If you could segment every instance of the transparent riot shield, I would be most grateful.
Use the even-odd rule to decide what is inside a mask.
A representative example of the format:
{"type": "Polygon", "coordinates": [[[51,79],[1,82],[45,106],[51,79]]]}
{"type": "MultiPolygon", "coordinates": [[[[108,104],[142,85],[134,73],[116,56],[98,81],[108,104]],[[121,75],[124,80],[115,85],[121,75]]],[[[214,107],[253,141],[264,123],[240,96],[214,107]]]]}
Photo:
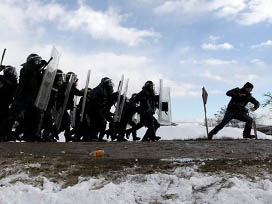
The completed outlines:
{"type": "Polygon", "coordinates": [[[90,78],[91,70],[88,70],[86,83],[85,86],[83,99],[82,103],[82,107],[80,117],[80,122],[83,122],[85,107],[87,97],[89,82],[90,78]]]}
{"type": "Polygon", "coordinates": [[[120,106],[121,96],[124,80],[124,76],[123,74],[119,83],[118,88],[117,90],[118,94],[117,102],[114,116],[114,122],[118,122],[119,120],[119,112],[120,106]]]}
{"type": "Polygon", "coordinates": [[[129,81],[129,79],[127,79],[126,82],[124,89],[124,91],[122,95],[123,96],[121,101],[118,113],[118,122],[122,121],[121,120],[122,115],[124,106],[125,104],[125,100],[126,102],[127,96],[126,98],[127,94],[129,81]]]}
{"type": "Polygon", "coordinates": [[[40,109],[45,111],[47,108],[51,93],[51,92],[56,74],[58,68],[60,57],[60,53],[55,49],[57,48],[53,47],[52,50],[50,59],[52,59],[48,65],[46,70],[45,70],[43,78],[39,91],[38,95],[35,102],[35,106],[39,108],[40,109]]]}
{"type": "Polygon", "coordinates": [[[163,87],[163,81],[161,78],[160,82],[159,95],[159,107],[158,120],[161,125],[171,125],[172,123],[171,105],[171,99],[170,88],[168,87],[163,87]]]}
{"type": "Polygon", "coordinates": [[[74,101],[73,108],[70,112],[71,118],[71,125],[74,129],[75,128],[76,122],[77,107],[77,96],[74,96],[74,101]]]}
{"type": "Polygon", "coordinates": [[[56,116],[56,120],[55,122],[57,130],[60,130],[61,125],[63,116],[66,110],[66,109],[68,102],[72,86],[73,86],[75,80],[75,76],[72,74],[70,77],[69,81],[64,94],[65,95],[64,100],[63,106],[61,107],[60,108],[57,112],[56,116]]]}

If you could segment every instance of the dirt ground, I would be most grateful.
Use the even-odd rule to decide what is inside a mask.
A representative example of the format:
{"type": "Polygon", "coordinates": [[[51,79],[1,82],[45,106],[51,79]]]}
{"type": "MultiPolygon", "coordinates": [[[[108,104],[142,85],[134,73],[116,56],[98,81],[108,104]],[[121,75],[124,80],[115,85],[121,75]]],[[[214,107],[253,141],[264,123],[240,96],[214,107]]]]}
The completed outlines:
{"type": "Polygon", "coordinates": [[[101,176],[117,181],[122,175],[133,174],[145,174],[158,172],[171,173],[176,167],[198,165],[200,171],[208,173],[219,173],[222,171],[235,174],[241,174],[252,177],[257,175],[260,176],[266,173],[272,173],[272,141],[268,140],[214,140],[210,141],[204,140],[198,140],[194,141],[170,141],[148,142],[126,142],[88,143],[0,143],[0,179],[12,174],[24,171],[31,175],[43,175],[57,182],[61,180],[64,186],[75,185],[78,181],[79,177],[101,176]],[[98,158],[89,155],[89,153],[100,149],[105,151],[104,157],[98,158]]]}

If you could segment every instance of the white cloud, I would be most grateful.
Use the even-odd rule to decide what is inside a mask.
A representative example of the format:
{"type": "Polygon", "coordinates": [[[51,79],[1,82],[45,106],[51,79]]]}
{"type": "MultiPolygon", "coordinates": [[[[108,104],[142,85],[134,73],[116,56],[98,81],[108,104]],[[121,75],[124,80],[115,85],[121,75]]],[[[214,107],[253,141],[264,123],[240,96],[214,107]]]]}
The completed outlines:
{"type": "MultiPolygon", "coordinates": [[[[114,11],[108,11],[103,13],[95,11],[82,5],[76,10],[70,11],[55,3],[43,4],[37,1],[28,0],[27,2],[16,0],[11,1],[5,0],[0,5],[0,9],[7,8],[11,13],[0,13],[0,27],[11,26],[0,32],[0,37],[6,36],[1,41],[1,46],[6,47],[8,50],[3,64],[10,64],[17,67],[19,72],[20,65],[25,61],[27,56],[31,53],[36,53],[40,55],[45,59],[49,59],[52,45],[43,42],[44,34],[49,34],[51,31],[46,31],[42,25],[45,22],[57,22],[62,25],[73,17],[75,17],[74,21],[71,21],[68,27],[76,27],[85,25],[91,32],[93,28],[90,22],[85,23],[84,18],[91,17],[88,15],[94,15],[95,20],[97,25],[105,23],[106,27],[111,26],[117,29],[112,31],[121,32],[119,36],[111,35],[109,30],[105,31],[102,27],[102,33],[113,38],[121,40],[122,31],[129,36],[123,41],[131,45],[136,44],[143,40],[144,35],[138,35],[139,31],[135,29],[130,30],[120,26],[122,18],[114,11]],[[43,12],[33,12],[43,6],[43,12]],[[37,33],[42,38],[34,40],[37,33]],[[31,33],[29,28],[32,28],[31,33]]],[[[90,87],[96,86],[102,77],[109,76],[117,85],[122,73],[126,78],[130,78],[129,90],[129,94],[140,91],[144,83],[148,80],[152,80],[158,85],[159,79],[165,79],[165,85],[172,87],[172,97],[199,97],[198,88],[192,83],[181,83],[171,80],[168,76],[167,69],[165,72],[161,71],[160,66],[146,56],[131,54],[116,54],[114,51],[110,52],[81,52],[79,53],[71,48],[69,44],[63,45],[57,43],[56,46],[61,54],[60,64],[59,68],[65,72],[72,71],[78,75],[79,81],[79,89],[84,87],[87,70],[92,68],[90,87]]],[[[183,52],[187,52],[190,47],[184,47],[183,52]]]]}
{"type": "Polygon", "coordinates": [[[192,83],[182,83],[176,82],[172,80],[165,76],[163,72],[158,71],[154,66],[154,61],[144,56],[129,55],[125,54],[121,55],[118,55],[114,53],[102,53],[92,54],[78,55],[70,51],[64,50],[62,52],[61,66],[66,68],[65,72],[69,71],[69,67],[73,67],[73,69],[78,75],[81,80],[79,85],[83,87],[86,74],[88,68],[92,69],[92,79],[91,86],[93,87],[97,85],[102,77],[108,76],[114,80],[115,84],[120,80],[121,74],[124,74],[126,78],[130,78],[129,90],[129,94],[134,93],[140,91],[142,86],[148,80],[152,80],[158,87],[160,79],[164,79],[165,86],[171,87],[171,92],[173,97],[199,97],[198,93],[195,89],[199,88],[192,83]]]}
{"type": "Polygon", "coordinates": [[[233,60],[224,60],[212,58],[209,59],[201,60],[182,60],[181,59],[180,64],[195,64],[200,65],[198,64],[206,65],[215,66],[226,65],[239,63],[237,61],[233,60]]]}
{"type": "Polygon", "coordinates": [[[254,49],[255,48],[262,48],[270,46],[272,46],[272,40],[268,40],[265,42],[263,42],[259,44],[253,45],[250,47],[254,49]]]}
{"type": "Polygon", "coordinates": [[[217,81],[223,81],[223,78],[221,76],[210,73],[212,72],[207,71],[202,74],[200,74],[200,76],[205,78],[217,81]]]}
{"type": "Polygon", "coordinates": [[[248,0],[247,10],[244,12],[240,14],[239,22],[242,24],[249,25],[250,25],[262,22],[267,22],[271,23],[272,21],[272,14],[271,10],[272,6],[272,1],[270,0],[250,0],[249,2],[248,0]]]}
{"type": "Polygon", "coordinates": [[[212,95],[223,94],[224,92],[220,90],[210,90],[209,93],[210,94],[212,95]]]}
{"type": "Polygon", "coordinates": [[[235,74],[234,77],[235,79],[243,81],[255,81],[259,78],[258,75],[254,74],[235,74]]]}
{"type": "Polygon", "coordinates": [[[262,60],[258,59],[254,59],[250,61],[252,62],[251,63],[256,65],[259,66],[265,66],[265,64],[262,60]]]}
{"type": "Polygon", "coordinates": [[[201,45],[202,49],[211,50],[230,50],[234,48],[235,47],[231,44],[227,42],[221,44],[205,43],[201,45]]]}
{"type": "Polygon", "coordinates": [[[161,15],[167,14],[175,12],[182,14],[187,14],[194,13],[192,14],[201,13],[214,12],[219,16],[224,16],[236,14],[238,12],[243,10],[246,6],[245,0],[234,0],[236,1],[228,0],[214,0],[210,1],[196,0],[168,0],[157,6],[154,10],[155,13],[161,15]]]}
{"type": "Polygon", "coordinates": [[[78,9],[72,10],[65,9],[63,6],[57,3],[43,3],[39,1],[30,0],[26,1],[16,0],[11,1],[3,0],[0,5],[0,25],[6,29],[10,29],[16,33],[25,32],[32,29],[27,29],[38,27],[40,23],[49,21],[57,24],[59,29],[71,31],[77,30],[85,32],[91,35],[94,39],[111,40],[121,42],[130,46],[134,46],[146,40],[147,38],[158,39],[160,35],[156,32],[151,30],[141,30],[134,28],[130,28],[122,26],[123,21],[127,20],[125,16],[121,15],[114,9],[110,9],[106,12],[96,11],[89,7],[81,3],[78,9]]]}
{"type": "MultiPolygon", "coordinates": [[[[174,81],[169,78],[162,72],[157,69],[158,65],[154,65],[154,61],[144,56],[124,54],[118,54],[111,52],[87,53],[77,53],[71,49],[59,45],[55,45],[61,54],[60,63],[59,68],[65,72],[72,71],[78,75],[79,81],[78,88],[83,88],[85,83],[87,70],[92,69],[90,87],[95,87],[99,82],[101,78],[107,76],[113,79],[114,83],[117,84],[120,79],[122,74],[124,74],[126,78],[130,78],[129,89],[129,95],[135,92],[139,92],[144,83],[148,80],[152,80],[158,87],[159,83],[159,79],[164,79],[165,85],[171,87],[172,97],[185,97],[190,98],[195,97],[199,97],[198,87],[192,83],[181,83],[174,81]]],[[[51,45],[45,44],[30,44],[30,42],[22,42],[14,40],[12,41],[5,41],[2,45],[8,48],[4,62],[4,64],[10,64],[17,67],[18,73],[21,64],[25,61],[27,56],[31,53],[36,53],[40,55],[45,59],[49,59],[51,51],[51,45]]]]}
{"type": "Polygon", "coordinates": [[[164,82],[165,86],[171,87],[171,95],[176,97],[189,98],[197,98],[201,96],[201,87],[190,83],[179,83],[166,79],[164,82]]]}
{"type": "Polygon", "coordinates": [[[208,39],[210,41],[215,42],[219,40],[221,38],[218,36],[210,35],[208,39]]]}
{"type": "Polygon", "coordinates": [[[124,21],[124,17],[118,14],[116,10],[112,9],[105,12],[99,12],[92,9],[83,5],[80,5],[80,8],[63,16],[61,20],[63,29],[68,29],[77,30],[79,29],[88,33],[92,35],[93,38],[100,39],[111,39],[128,44],[128,45],[133,46],[137,45],[142,42],[147,38],[158,38],[159,34],[153,31],[149,30],[139,30],[135,28],[128,28],[121,26],[121,22],[124,21]]]}
{"type": "Polygon", "coordinates": [[[246,25],[250,25],[262,22],[272,22],[272,14],[271,10],[272,6],[272,0],[212,0],[208,1],[200,0],[167,0],[162,3],[160,3],[154,8],[154,12],[158,15],[178,14],[184,17],[189,15],[194,16],[198,15],[211,14],[217,17],[235,21],[241,24],[246,25]]]}
{"type": "Polygon", "coordinates": [[[234,60],[232,60],[228,61],[219,59],[206,59],[208,60],[204,60],[204,62],[205,64],[214,66],[219,65],[223,65],[234,64],[238,62],[234,60]]]}

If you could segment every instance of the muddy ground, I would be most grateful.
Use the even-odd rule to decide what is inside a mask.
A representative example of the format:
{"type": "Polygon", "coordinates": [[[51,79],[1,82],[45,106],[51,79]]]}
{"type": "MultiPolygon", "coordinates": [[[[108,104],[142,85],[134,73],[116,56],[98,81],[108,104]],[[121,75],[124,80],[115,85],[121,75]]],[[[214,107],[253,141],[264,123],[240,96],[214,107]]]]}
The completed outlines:
{"type": "Polygon", "coordinates": [[[94,176],[98,177],[102,176],[114,180],[118,180],[122,175],[133,174],[146,174],[158,172],[166,173],[170,173],[177,167],[198,165],[201,172],[212,173],[219,173],[223,171],[228,173],[237,174],[242,174],[250,177],[259,176],[268,173],[272,173],[272,141],[268,140],[214,140],[210,141],[204,140],[198,140],[196,141],[170,141],[148,142],[120,142],[94,143],[0,143],[0,179],[12,174],[19,173],[23,171],[32,176],[41,175],[48,177],[52,181],[62,181],[64,186],[69,186],[78,183],[79,177],[85,177],[94,176]],[[98,158],[89,155],[90,152],[100,149],[105,151],[104,157],[98,158]]]}

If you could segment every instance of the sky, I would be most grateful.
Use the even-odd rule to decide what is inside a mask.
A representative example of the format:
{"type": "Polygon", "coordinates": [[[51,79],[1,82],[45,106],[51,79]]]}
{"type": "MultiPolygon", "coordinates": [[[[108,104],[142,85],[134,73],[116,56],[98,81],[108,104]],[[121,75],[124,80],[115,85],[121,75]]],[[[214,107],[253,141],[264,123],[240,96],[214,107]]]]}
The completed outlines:
{"type": "MultiPolygon", "coordinates": [[[[228,104],[229,99],[225,94],[227,90],[237,87],[241,87],[248,81],[254,84],[253,96],[262,103],[264,99],[263,94],[271,90],[271,76],[272,26],[272,0],[129,0],[102,0],[80,0],[76,1],[68,0],[0,0],[0,50],[7,48],[4,64],[16,66],[19,72],[21,65],[30,53],[37,53],[45,59],[49,59],[53,45],[61,54],[59,68],[65,72],[72,71],[78,75],[79,81],[79,88],[83,88],[86,78],[87,70],[92,69],[90,87],[95,87],[99,82],[101,78],[106,76],[112,78],[116,88],[122,74],[130,79],[129,94],[140,91],[145,81],[152,80],[158,87],[160,78],[164,80],[164,86],[171,86],[171,96],[173,120],[203,120],[204,113],[201,96],[201,89],[204,85],[209,94],[207,109],[209,118],[223,106],[228,104]]],[[[256,113],[270,118],[269,110],[261,108],[256,113]]]]}

